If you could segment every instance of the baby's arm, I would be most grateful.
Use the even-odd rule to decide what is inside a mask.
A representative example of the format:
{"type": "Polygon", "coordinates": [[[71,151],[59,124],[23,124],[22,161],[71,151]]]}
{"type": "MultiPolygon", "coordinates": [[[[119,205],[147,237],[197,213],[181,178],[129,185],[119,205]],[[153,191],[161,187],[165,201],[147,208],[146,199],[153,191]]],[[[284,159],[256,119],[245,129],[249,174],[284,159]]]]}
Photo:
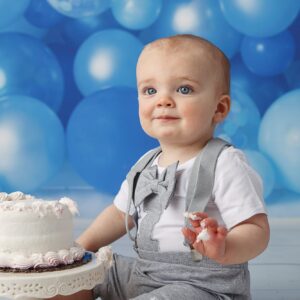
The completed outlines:
{"type": "Polygon", "coordinates": [[[202,254],[222,264],[234,264],[243,263],[255,257],[265,250],[269,241],[270,232],[267,217],[265,214],[258,214],[235,226],[228,232],[223,226],[219,226],[216,220],[208,217],[206,213],[195,213],[199,220],[190,220],[194,230],[187,228],[182,229],[184,235],[193,247],[195,249],[202,254]],[[207,228],[209,239],[197,241],[197,235],[205,228],[207,228]]]}
{"type": "MultiPolygon", "coordinates": [[[[113,242],[122,236],[126,233],[125,218],[125,214],[121,211],[113,204],[112,204],[103,211],[98,216],[88,228],[84,232],[78,239],[77,242],[87,250],[96,252],[99,248],[107,245],[113,242]]],[[[134,225],[133,221],[131,217],[129,217],[129,228],[132,228],[134,225]]]]}

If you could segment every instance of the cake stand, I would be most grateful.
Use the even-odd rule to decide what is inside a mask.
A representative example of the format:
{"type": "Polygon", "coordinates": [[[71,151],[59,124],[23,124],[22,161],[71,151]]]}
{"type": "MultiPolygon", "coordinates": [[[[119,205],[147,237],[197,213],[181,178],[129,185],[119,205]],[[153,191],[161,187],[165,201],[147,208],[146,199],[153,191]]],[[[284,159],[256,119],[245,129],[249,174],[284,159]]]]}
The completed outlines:
{"type": "Polygon", "coordinates": [[[111,264],[111,250],[104,247],[99,250],[96,254],[90,253],[92,257],[91,261],[81,266],[66,270],[37,273],[12,273],[0,272],[0,296],[6,297],[10,299],[27,300],[34,300],[51,298],[57,295],[70,295],[82,290],[89,290],[104,280],[105,273],[111,264]]]}

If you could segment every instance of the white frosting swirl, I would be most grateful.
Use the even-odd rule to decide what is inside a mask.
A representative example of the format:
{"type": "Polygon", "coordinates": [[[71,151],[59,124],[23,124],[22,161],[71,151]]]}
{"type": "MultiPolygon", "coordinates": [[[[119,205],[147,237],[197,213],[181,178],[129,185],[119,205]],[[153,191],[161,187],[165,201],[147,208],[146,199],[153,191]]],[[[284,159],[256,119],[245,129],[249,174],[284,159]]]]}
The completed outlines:
{"type": "Polygon", "coordinates": [[[0,201],[6,201],[8,197],[8,194],[4,192],[1,192],[0,195],[0,201]]]}
{"type": "Polygon", "coordinates": [[[77,206],[75,202],[71,199],[67,197],[64,197],[60,199],[59,202],[67,206],[72,214],[75,216],[75,215],[79,215],[79,211],[77,206]]]}
{"type": "Polygon", "coordinates": [[[38,253],[34,253],[29,256],[24,255],[20,253],[6,252],[0,252],[0,267],[6,267],[19,269],[23,270],[31,268],[44,267],[55,267],[55,266],[72,264],[73,262],[81,260],[83,257],[85,252],[83,248],[79,247],[73,247],[68,250],[64,249],[57,251],[59,252],[50,251],[45,254],[38,253]]]}
{"type": "Polygon", "coordinates": [[[108,269],[112,266],[113,262],[113,254],[111,246],[107,246],[99,249],[96,254],[97,260],[104,264],[105,269],[107,270],[108,269]]]}
{"type": "Polygon", "coordinates": [[[57,266],[61,263],[60,256],[59,257],[58,253],[51,251],[46,253],[44,259],[45,257],[45,261],[49,264],[47,265],[53,266],[57,266]]]}
{"type": "Polygon", "coordinates": [[[61,249],[63,250],[59,250],[58,253],[60,259],[62,263],[66,265],[71,264],[74,262],[74,259],[71,254],[70,251],[69,251],[65,249],[61,249]]]}
{"type": "Polygon", "coordinates": [[[85,250],[83,248],[79,247],[73,247],[71,248],[70,249],[70,253],[72,257],[73,257],[75,261],[79,260],[84,256],[85,250]]]}
{"type": "Polygon", "coordinates": [[[67,210],[73,215],[79,215],[78,209],[76,203],[72,200],[70,198],[64,197],[59,200],[46,201],[46,200],[37,199],[30,195],[26,195],[21,192],[15,192],[8,194],[4,192],[0,192],[0,211],[16,211],[20,212],[25,211],[32,211],[40,217],[44,217],[50,214],[54,214],[58,218],[60,218],[65,210],[67,210]]]}
{"type": "Polygon", "coordinates": [[[18,191],[8,194],[4,192],[1,192],[0,195],[0,201],[15,201],[26,200],[30,200],[34,199],[34,197],[30,195],[26,195],[23,193],[19,191],[18,191]]]}

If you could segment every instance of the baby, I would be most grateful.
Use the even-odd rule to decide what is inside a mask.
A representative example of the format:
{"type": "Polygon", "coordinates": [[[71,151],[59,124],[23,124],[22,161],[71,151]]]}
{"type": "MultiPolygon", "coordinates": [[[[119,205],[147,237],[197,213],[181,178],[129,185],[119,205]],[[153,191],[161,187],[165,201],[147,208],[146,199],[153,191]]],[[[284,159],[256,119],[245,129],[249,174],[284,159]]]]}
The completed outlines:
{"type": "Polygon", "coordinates": [[[242,152],[222,140],[213,138],[216,125],[225,119],[230,109],[229,83],[229,61],[219,49],[204,39],[191,35],[178,35],[157,40],[147,45],[142,52],[137,63],[137,79],[140,123],[144,131],[159,141],[160,147],[145,154],[129,172],[112,204],[104,210],[77,241],[85,248],[93,251],[116,240],[128,232],[132,239],[138,258],[129,258],[114,254],[114,263],[104,283],[91,290],[72,295],[70,299],[91,299],[95,298],[108,299],[250,299],[250,282],[247,262],[261,253],[267,246],[269,239],[269,227],[264,203],[261,180],[247,163],[242,152]]]}

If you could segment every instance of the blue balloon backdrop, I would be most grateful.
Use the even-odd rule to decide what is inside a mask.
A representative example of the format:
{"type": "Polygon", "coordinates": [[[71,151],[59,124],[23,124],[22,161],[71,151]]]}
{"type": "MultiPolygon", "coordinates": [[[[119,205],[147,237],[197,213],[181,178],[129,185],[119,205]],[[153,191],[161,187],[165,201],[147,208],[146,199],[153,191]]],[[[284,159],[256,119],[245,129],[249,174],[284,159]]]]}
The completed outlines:
{"type": "Polygon", "coordinates": [[[289,31],[292,33],[295,40],[296,46],[296,59],[300,59],[300,13],[298,13],[298,17],[296,19],[289,28],[289,31]]]}
{"type": "Polygon", "coordinates": [[[51,6],[55,9],[60,13],[69,17],[78,18],[89,16],[97,15],[104,11],[108,9],[110,5],[110,0],[67,0],[69,1],[61,0],[47,0],[51,6]]]}
{"type": "Polygon", "coordinates": [[[257,137],[260,121],[260,114],[255,104],[251,98],[244,91],[237,88],[233,88],[231,92],[231,107],[230,112],[227,118],[220,124],[218,126],[216,130],[216,135],[217,135],[233,144],[235,146],[241,148],[257,149],[257,137]]]}
{"type": "Polygon", "coordinates": [[[261,76],[272,76],[277,75],[285,71],[294,58],[295,52],[295,43],[292,35],[287,31],[285,31],[275,36],[266,38],[262,38],[244,37],[241,47],[241,54],[244,62],[247,67],[254,73],[261,76]]]}
{"type": "Polygon", "coordinates": [[[47,47],[40,41],[27,35],[12,33],[4,33],[0,35],[0,96],[6,95],[19,94],[30,96],[38,99],[42,101],[54,110],[58,110],[61,104],[63,95],[64,85],[62,70],[55,57],[47,47]]]}
{"type": "Polygon", "coordinates": [[[218,1],[205,0],[201,1],[187,0],[175,0],[164,2],[163,8],[156,22],[151,26],[141,32],[140,37],[144,42],[148,42],[158,38],[164,37],[176,34],[188,33],[197,35],[207,39],[215,44],[230,58],[234,56],[234,54],[238,52],[241,40],[241,35],[236,30],[232,28],[224,18],[218,1]]]}
{"type": "Polygon", "coordinates": [[[73,66],[75,58],[75,50],[67,44],[63,43],[51,43],[47,45],[53,52],[57,59],[62,69],[63,74],[65,79],[65,85],[63,99],[60,108],[57,113],[65,127],[68,123],[69,117],[76,106],[83,97],[77,87],[75,83],[73,71],[73,66]]]}
{"type": "Polygon", "coordinates": [[[120,24],[126,28],[136,30],[143,29],[149,26],[156,20],[159,15],[161,11],[162,5],[162,0],[124,0],[111,0],[111,6],[113,14],[116,19],[120,24]]]}
{"type": "Polygon", "coordinates": [[[138,118],[138,105],[137,94],[134,89],[123,87],[117,87],[104,90],[89,96],[78,105],[71,117],[67,130],[67,141],[69,157],[72,164],[80,175],[89,183],[103,192],[111,194],[115,194],[118,190],[128,171],[135,161],[145,152],[156,145],[155,141],[147,136],[142,130],[138,118]]]}
{"type": "Polygon", "coordinates": [[[284,76],[287,82],[290,89],[293,89],[300,88],[300,59],[293,61],[285,71],[284,74],[284,76]]]}
{"type": "Polygon", "coordinates": [[[96,16],[82,17],[84,18],[73,19],[69,18],[62,24],[61,29],[61,33],[66,43],[76,48],[82,44],[88,37],[97,32],[106,29],[111,29],[122,28],[119,24],[114,18],[110,10],[108,10],[96,16]]]}
{"type": "Polygon", "coordinates": [[[266,198],[270,195],[273,190],[275,186],[275,182],[276,178],[275,173],[275,169],[270,159],[265,155],[258,151],[250,150],[244,150],[244,151],[247,157],[247,158],[251,165],[258,173],[261,177],[263,181],[263,182],[264,197],[266,198]]]}
{"type": "Polygon", "coordinates": [[[300,165],[300,114],[300,89],[296,89],[285,94],[274,102],[263,117],[260,127],[259,136],[259,144],[260,150],[268,155],[273,161],[281,173],[281,178],[286,187],[296,192],[300,193],[300,179],[299,175],[300,165]]]}
{"type": "Polygon", "coordinates": [[[287,91],[288,91],[289,87],[287,82],[285,78],[282,74],[275,76],[259,76],[250,71],[245,65],[241,59],[240,56],[236,56],[231,62],[231,84],[233,88],[237,87],[245,92],[252,98],[255,103],[261,114],[263,114],[274,101],[276,99],[287,91]]]}
{"type": "Polygon", "coordinates": [[[36,0],[31,0],[30,4],[27,9],[25,13],[26,18],[32,25],[43,28],[48,28],[53,26],[63,21],[65,18],[62,14],[58,13],[47,1],[43,0],[44,1],[36,0]]]}
{"type": "Polygon", "coordinates": [[[0,28],[0,34],[5,32],[20,33],[26,34],[39,39],[45,36],[47,32],[48,31],[44,28],[40,28],[33,25],[27,21],[25,17],[20,17],[22,18],[19,18],[14,22],[7,26],[2,28],[0,28]]]}
{"type": "Polygon", "coordinates": [[[71,165],[85,180],[87,185],[95,187],[101,192],[112,194],[116,192],[130,167],[139,156],[157,143],[143,133],[138,122],[135,67],[138,57],[145,44],[159,38],[177,34],[193,34],[209,40],[221,49],[231,61],[231,89],[232,107],[228,118],[217,127],[216,135],[224,138],[245,151],[254,167],[261,175],[265,184],[265,195],[270,203],[278,188],[300,193],[299,164],[300,142],[299,107],[300,91],[300,0],[90,0],[0,0],[0,189],[31,191],[41,188],[58,171],[63,160],[64,148],[63,125],[67,128],[68,158],[71,165]]]}
{"type": "Polygon", "coordinates": [[[114,29],[109,30],[103,30],[89,37],[80,47],[76,56],[74,68],[75,80],[79,88],[83,95],[88,95],[101,89],[116,86],[124,86],[135,87],[136,85],[135,68],[138,57],[144,45],[133,35],[125,31],[114,29]]]}
{"type": "Polygon", "coordinates": [[[65,140],[63,128],[56,114],[43,103],[35,99],[24,96],[13,95],[0,98],[0,186],[2,186],[2,191],[9,192],[20,190],[26,192],[32,192],[44,184],[58,172],[64,160],[65,154],[65,140]]]}
{"type": "Polygon", "coordinates": [[[21,17],[27,8],[30,2],[30,0],[20,0],[16,1],[0,0],[0,29],[4,27],[9,25],[14,22],[20,17],[21,17]]]}
{"type": "Polygon", "coordinates": [[[299,12],[300,4],[298,0],[255,0],[244,1],[236,0],[220,0],[222,10],[227,21],[238,31],[248,36],[261,37],[267,37],[278,34],[287,28],[294,20],[299,12]]]}

